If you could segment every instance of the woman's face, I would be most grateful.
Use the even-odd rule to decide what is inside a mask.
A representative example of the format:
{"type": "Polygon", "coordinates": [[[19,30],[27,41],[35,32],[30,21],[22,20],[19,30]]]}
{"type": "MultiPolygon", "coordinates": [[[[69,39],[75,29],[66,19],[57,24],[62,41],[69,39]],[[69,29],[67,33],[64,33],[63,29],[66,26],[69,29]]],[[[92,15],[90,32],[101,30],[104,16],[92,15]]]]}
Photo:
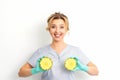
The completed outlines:
{"type": "Polygon", "coordinates": [[[51,22],[50,26],[49,31],[52,37],[53,41],[58,41],[56,42],[61,41],[62,41],[67,31],[67,27],[65,23],[62,19],[55,19],[51,22]]]}

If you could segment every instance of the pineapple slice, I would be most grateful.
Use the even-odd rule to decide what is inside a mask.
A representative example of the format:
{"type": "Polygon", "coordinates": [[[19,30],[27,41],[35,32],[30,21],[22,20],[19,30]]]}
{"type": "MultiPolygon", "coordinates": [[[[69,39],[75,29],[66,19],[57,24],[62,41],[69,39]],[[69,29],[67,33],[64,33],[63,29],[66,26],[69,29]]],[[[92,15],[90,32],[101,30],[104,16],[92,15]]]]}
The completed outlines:
{"type": "Polygon", "coordinates": [[[67,60],[66,58],[65,64],[65,68],[68,70],[73,70],[77,65],[77,63],[75,59],[73,58],[68,58],[67,60]]]}
{"type": "Polygon", "coordinates": [[[51,69],[53,63],[51,59],[48,57],[43,57],[40,62],[40,66],[43,70],[47,70],[51,69]]]}

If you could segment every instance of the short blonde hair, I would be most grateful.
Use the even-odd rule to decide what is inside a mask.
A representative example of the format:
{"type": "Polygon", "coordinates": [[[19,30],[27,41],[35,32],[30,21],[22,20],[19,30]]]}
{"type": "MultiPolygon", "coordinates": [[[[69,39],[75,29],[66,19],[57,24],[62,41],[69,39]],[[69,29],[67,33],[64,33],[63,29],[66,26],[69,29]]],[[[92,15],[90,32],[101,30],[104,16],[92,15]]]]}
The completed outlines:
{"type": "Polygon", "coordinates": [[[50,25],[54,19],[62,19],[64,21],[67,26],[67,30],[69,30],[69,24],[68,17],[65,15],[59,12],[55,12],[55,13],[49,16],[47,21],[48,25],[46,29],[49,30],[50,29],[50,25]]]}

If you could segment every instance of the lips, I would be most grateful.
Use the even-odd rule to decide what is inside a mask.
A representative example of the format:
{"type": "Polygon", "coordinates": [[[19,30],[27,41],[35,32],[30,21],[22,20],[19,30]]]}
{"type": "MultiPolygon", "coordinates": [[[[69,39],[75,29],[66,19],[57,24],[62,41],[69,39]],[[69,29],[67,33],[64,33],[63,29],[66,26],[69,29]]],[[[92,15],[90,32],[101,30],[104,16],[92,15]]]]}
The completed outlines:
{"type": "Polygon", "coordinates": [[[58,38],[62,36],[62,34],[54,34],[55,37],[58,38]]]}

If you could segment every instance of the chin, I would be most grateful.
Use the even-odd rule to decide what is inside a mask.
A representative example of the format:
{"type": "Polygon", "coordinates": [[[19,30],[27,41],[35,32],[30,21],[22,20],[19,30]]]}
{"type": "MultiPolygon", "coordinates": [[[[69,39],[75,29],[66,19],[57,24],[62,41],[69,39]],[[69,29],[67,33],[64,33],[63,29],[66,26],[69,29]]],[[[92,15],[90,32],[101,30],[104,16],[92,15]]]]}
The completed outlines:
{"type": "Polygon", "coordinates": [[[60,42],[64,40],[61,39],[54,39],[55,42],[60,42]]]}
{"type": "Polygon", "coordinates": [[[56,42],[61,42],[63,40],[53,40],[56,42]]]}

